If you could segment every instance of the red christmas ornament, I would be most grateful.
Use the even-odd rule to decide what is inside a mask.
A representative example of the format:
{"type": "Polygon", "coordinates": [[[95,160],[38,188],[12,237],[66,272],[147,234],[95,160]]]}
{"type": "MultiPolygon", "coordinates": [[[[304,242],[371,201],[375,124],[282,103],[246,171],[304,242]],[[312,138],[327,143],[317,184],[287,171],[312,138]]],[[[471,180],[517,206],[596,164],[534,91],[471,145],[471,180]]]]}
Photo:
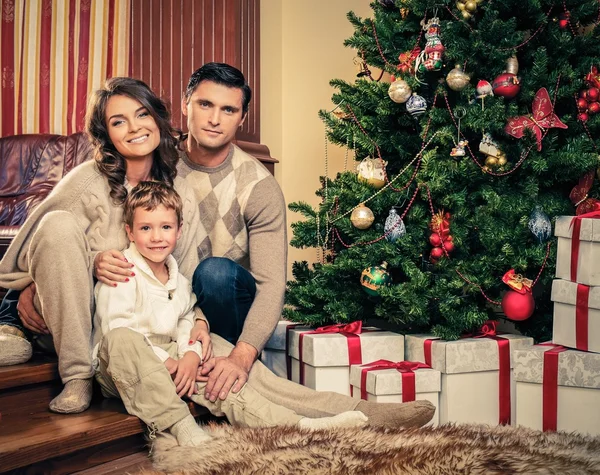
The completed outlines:
{"type": "Polygon", "coordinates": [[[588,107],[588,103],[586,99],[582,98],[579,98],[577,101],[577,106],[578,110],[582,112],[587,111],[588,107]]]}
{"type": "Polygon", "coordinates": [[[594,183],[595,170],[591,170],[583,175],[576,186],[572,190],[569,195],[569,197],[576,209],[575,213],[577,216],[591,212],[600,210],[600,201],[594,198],[588,197],[588,194],[594,183]]]}
{"type": "Polygon", "coordinates": [[[577,119],[583,122],[586,122],[589,118],[588,114],[584,112],[577,114],[577,119]]]}
{"type": "Polygon", "coordinates": [[[511,269],[503,275],[502,281],[508,285],[511,289],[504,296],[501,303],[503,311],[507,318],[518,321],[526,320],[531,316],[535,308],[535,302],[532,295],[532,281],[519,274],[515,274],[514,269],[511,269]]]}
{"type": "Polygon", "coordinates": [[[430,235],[429,240],[432,246],[437,247],[441,246],[442,240],[439,234],[435,233],[430,235]]]}
{"type": "Polygon", "coordinates": [[[506,317],[511,320],[520,321],[526,320],[532,315],[535,308],[535,302],[531,293],[527,291],[525,294],[521,294],[515,291],[509,290],[504,296],[501,303],[502,309],[506,317]]]}
{"type": "Polygon", "coordinates": [[[444,252],[442,248],[440,247],[434,247],[431,251],[430,257],[433,259],[437,260],[441,258],[444,254],[444,252]]]}
{"type": "Polygon", "coordinates": [[[579,94],[580,98],[587,99],[587,90],[583,89],[581,90],[580,90],[579,94]]]}
{"type": "Polygon", "coordinates": [[[559,28],[564,29],[566,29],[569,23],[570,13],[567,11],[559,14],[558,18],[558,22],[559,28]]]}
{"type": "Polygon", "coordinates": [[[445,242],[444,240],[443,246],[446,251],[446,252],[451,253],[454,249],[455,248],[454,243],[450,240],[446,240],[445,242]]]}
{"type": "Polygon", "coordinates": [[[586,96],[589,101],[593,102],[598,100],[600,96],[600,91],[599,89],[595,87],[591,87],[591,88],[587,90],[587,94],[586,96]]]}
{"type": "Polygon", "coordinates": [[[515,74],[504,72],[495,78],[492,84],[492,87],[494,95],[499,96],[505,97],[510,99],[515,97],[519,93],[520,89],[520,82],[518,78],[515,74]]]}
{"type": "Polygon", "coordinates": [[[589,104],[588,111],[591,114],[595,114],[599,112],[600,112],[600,103],[596,102],[591,102],[593,103],[589,104]]]}

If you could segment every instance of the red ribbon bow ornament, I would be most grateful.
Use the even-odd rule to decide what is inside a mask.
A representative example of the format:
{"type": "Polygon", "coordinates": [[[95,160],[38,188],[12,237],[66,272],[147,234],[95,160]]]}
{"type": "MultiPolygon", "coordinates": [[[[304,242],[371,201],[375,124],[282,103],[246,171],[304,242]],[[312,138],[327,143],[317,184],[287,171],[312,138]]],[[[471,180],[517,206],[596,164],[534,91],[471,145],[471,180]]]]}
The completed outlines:
{"type": "Polygon", "coordinates": [[[595,87],[600,89],[600,74],[598,73],[598,69],[596,66],[592,66],[591,69],[590,73],[587,74],[585,78],[590,87],[595,87]]]}
{"type": "Polygon", "coordinates": [[[568,129],[567,125],[561,122],[557,115],[553,113],[553,108],[548,91],[544,88],[540,88],[536,94],[532,106],[533,114],[520,116],[509,119],[505,129],[506,133],[520,139],[525,134],[525,129],[529,129],[533,131],[537,140],[537,150],[541,152],[542,146],[542,132],[550,128],[557,128],[568,129]]]}
{"type": "Polygon", "coordinates": [[[569,195],[569,198],[576,207],[576,211],[575,213],[577,216],[591,212],[598,211],[600,210],[600,201],[596,199],[588,197],[588,193],[592,186],[594,181],[595,170],[591,170],[581,177],[578,184],[572,190],[569,195]]]}
{"type": "Polygon", "coordinates": [[[527,292],[531,292],[531,288],[533,283],[531,280],[524,277],[520,274],[515,273],[514,269],[511,269],[505,273],[502,279],[502,281],[508,285],[512,290],[517,292],[521,294],[526,294],[527,292]]]}

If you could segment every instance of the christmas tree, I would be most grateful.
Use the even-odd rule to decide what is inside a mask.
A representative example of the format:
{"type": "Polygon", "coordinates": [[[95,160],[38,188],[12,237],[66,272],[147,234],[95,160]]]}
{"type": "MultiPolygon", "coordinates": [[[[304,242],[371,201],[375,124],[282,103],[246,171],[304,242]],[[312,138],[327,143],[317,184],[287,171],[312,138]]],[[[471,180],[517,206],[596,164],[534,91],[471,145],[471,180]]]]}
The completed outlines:
{"type": "Polygon", "coordinates": [[[552,307],[550,293],[556,258],[556,244],[551,223],[557,217],[595,208],[593,179],[598,163],[598,150],[594,140],[600,128],[599,110],[600,64],[599,4],[597,0],[381,0],[372,3],[372,18],[360,18],[350,11],[348,18],[356,31],[344,44],[355,49],[363,65],[355,83],[332,79],[334,111],[320,111],[330,142],[351,148],[358,167],[331,177],[323,176],[317,195],[323,200],[317,210],[302,201],[289,206],[306,218],[293,224],[292,246],[322,248],[320,263],[294,262],[294,280],[288,283],[286,318],[316,326],[380,318],[409,331],[430,330],[442,338],[455,339],[492,318],[509,317],[518,321],[517,328],[539,339],[550,335],[552,307]],[[584,176],[584,191],[570,193],[584,176]],[[387,82],[375,69],[392,74],[387,82]]]}

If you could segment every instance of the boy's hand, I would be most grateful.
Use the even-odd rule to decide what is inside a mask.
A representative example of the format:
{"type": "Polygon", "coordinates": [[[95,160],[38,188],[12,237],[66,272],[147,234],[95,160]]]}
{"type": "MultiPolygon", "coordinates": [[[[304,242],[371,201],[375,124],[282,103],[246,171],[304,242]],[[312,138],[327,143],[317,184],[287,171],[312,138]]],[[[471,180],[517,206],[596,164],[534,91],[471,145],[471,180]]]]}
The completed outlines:
{"type": "Polygon", "coordinates": [[[192,345],[196,341],[201,342],[203,351],[202,352],[202,358],[201,362],[205,362],[210,359],[214,356],[212,343],[206,322],[202,320],[197,320],[194,326],[191,331],[189,344],[192,345]]]}
{"type": "Polygon", "coordinates": [[[165,360],[164,364],[172,378],[173,379],[175,379],[175,376],[177,372],[178,366],[178,361],[174,359],[169,357],[167,360],[165,360]]]}
{"type": "Polygon", "coordinates": [[[189,397],[193,395],[196,391],[196,376],[197,370],[200,364],[200,358],[194,351],[187,351],[178,363],[177,373],[174,382],[176,386],[176,390],[179,397],[182,397],[186,395],[189,397]]]}

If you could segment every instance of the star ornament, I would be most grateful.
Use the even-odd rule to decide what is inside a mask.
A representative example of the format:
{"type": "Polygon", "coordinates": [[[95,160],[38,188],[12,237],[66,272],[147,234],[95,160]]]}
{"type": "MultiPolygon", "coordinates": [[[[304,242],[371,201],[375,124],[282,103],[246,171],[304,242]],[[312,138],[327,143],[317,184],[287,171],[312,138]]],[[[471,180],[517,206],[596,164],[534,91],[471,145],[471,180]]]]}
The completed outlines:
{"type": "Polygon", "coordinates": [[[568,129],[567,125],[561,122],[557,115],[554,113],[552,103],[548,91],[544,88],[540,88],[536,94],[532,106],[532,114],[510,118],[505,128],[506,133],[520,139],[524,135],[526,128],[533,131],[537,140],[537,150],[541,152],[542,146],[542,136],[545,129],[554,128],[568,129]]]}

